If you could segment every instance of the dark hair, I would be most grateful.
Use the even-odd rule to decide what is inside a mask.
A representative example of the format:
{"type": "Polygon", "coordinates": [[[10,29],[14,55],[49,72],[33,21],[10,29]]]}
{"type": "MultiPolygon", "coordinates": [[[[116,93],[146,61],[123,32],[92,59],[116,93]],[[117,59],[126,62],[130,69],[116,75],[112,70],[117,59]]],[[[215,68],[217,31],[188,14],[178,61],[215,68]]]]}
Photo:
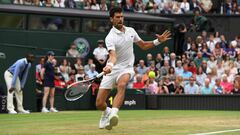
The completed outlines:
{"type": "Polygon", "coordinates": [[[109,12],[110,17],[114,17],[114,14],[117,13],[122,13],[122,8],[118,7],[113,7],[115,8],[112,8],[109,12]]]}

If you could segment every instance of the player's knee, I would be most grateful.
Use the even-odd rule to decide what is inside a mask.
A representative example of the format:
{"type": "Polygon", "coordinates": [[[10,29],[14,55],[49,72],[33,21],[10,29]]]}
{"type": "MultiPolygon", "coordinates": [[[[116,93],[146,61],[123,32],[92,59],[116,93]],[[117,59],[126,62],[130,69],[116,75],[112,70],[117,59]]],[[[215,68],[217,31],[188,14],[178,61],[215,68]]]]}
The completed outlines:
{"type": "Polygon", "coordinates": [[[96,102],[96,107],[99,109],[103,107],[105,103],[104,102],[103,100],[99,99],[97,99],[96,102]]]}
{"type": "Polygon", "coordinates": [[[126,89],[126,85],[128,85],[124,82],[121,82],[117,85],[118,89],[126,89]]]}

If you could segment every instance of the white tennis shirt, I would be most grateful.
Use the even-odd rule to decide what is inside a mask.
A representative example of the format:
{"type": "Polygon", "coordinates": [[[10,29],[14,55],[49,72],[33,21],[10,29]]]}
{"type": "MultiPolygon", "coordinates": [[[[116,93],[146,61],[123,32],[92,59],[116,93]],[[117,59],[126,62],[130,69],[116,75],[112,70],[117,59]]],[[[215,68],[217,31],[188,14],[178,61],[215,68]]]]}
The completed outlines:
{"type": "Polygon", "coordinates": [[[133,43],[137,42],[141,40],[142,40],[137,33],[133,28],[124,26],[125,32],[122,32],[117,29],[114,27],[112,27],[112,28],[105,39],[106,46],[108,50],[108,51],[113,50],[116,52],[117,61],[113,67],[113,69],[123,69],[129,67],[133,67],[134,62],[135,58],[133,48],[133,43]]]}

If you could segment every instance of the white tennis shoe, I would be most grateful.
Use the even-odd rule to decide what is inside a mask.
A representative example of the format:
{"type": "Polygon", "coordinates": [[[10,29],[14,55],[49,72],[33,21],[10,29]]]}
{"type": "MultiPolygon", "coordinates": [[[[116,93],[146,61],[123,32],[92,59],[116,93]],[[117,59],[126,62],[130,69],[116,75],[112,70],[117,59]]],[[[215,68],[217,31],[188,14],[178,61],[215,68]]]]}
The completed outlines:
{"type": "Polygon", "coordinates": [[[50,108],[50,112],[56,112],[54,113],[60,112],[54,108],[50,108]]]}
{"type": "Polygon", "coordinates": [[[117,126],[118,124],[119,116],[116,114],[111,113],[109,116],[108,120],[108,124],[105,128],[108,130],[111,130],[113,126],[117,126]]]}
{"type": "Polygon", "coordinates": [[[109,119],[108,118],[111,112],[110,110],[108,113],[103,112],[101,118],[100,117],[99,127],[100,129],[104,129],[108,124],[109,126],[109,119]]]}
{"type": "Polygon", "coordinates": [[[49,110],[45,107],[43,107],[41,111],[43,113],[49,113],[49,110]]]}

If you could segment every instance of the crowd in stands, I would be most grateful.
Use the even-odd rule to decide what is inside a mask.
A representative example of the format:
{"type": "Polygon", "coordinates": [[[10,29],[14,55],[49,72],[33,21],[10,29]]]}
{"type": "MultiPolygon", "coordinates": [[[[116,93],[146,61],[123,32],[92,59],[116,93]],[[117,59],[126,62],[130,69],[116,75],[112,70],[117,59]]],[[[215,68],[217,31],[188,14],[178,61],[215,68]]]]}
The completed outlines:
{"type": "Polygon", "coordinates": [[[193,13],[194,10],[197,9],[201,11],[201,13],[207,13],[205,14],[212,13],[225,14],[229,15],[234,14],[239,14],[240,12],[240,0],[14,0],[13,3],[16,4],[32,5],[46,7],[72,8],[82,9],[89,10],[96,10],[107,11],[113,7],[115,6],[122,7],[124,11],[129,12],[151,13],[172,14],[189,14],[193,13]]]}
{"type": "MultiPolygon", "coordinates": [[[[169,48],[165,46],[162,52],[157,53],[155,57],[151,53],[147,54],[146,59],[137,60],[135,66],[135,75],[126,87],[136,89],[145,89],[146,93],[151,94],[236,94],[236,93],[240,94],[240,36],[236,36],[235,40],[227,40],[224,35],[222,35],[217,32],[214,34],[203,31],[202,34],[194,38],[188,37],[182,49],[184,53],[180,55],[176,55],[174,52],[170,52],[169,48]]],[[[104,46],[104,41],[99,39],[97,48],[95,48],[93,52],[94,58],[89,58],[85,65],[83,60],[79,58],[80,54],[76,51],[76,45],[72,44],[66,55],[69,57],[75,57],[76,59],[75,63],[71,63],[65,58],[57,64],[55,63],[56,72],[55,83],[56,87],[63,89],[68,85],[76,81],[82,80],[86,80],[95,76],[102,71],[109,54],[104,46]]],[[[44,58],[42,58],[39,65],[37,65],[36,76],[37,74],[37,83],[42,82],[38,78],[38,73],[44,62],[44,58]]]]}

